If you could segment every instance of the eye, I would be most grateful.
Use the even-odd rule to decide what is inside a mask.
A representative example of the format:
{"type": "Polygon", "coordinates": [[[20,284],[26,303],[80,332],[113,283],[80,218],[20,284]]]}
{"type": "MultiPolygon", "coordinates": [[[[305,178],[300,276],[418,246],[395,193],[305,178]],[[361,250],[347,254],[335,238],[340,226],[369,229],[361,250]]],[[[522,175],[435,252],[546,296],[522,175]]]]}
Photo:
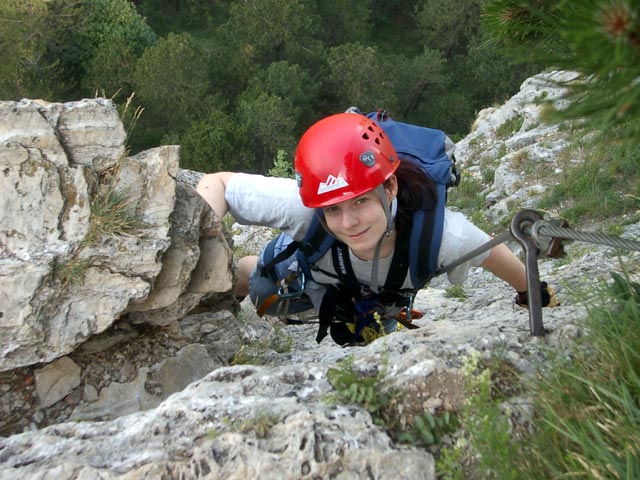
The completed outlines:
{"type": "Polygon", "coordinates": [[[325,207],[324,206],[323,211],[325,215],[329,215],[336,214],[338,211],[339,213],[339,207],[338,207],[334,205],[332,206],[325,207]]]}
{"type": "Polygon", "coordinates": [[[356,199],[355,203],[357,207],[358,206],[365,204],[368,200],[368,198],[366,197],[361,197],[357,199],[356,199]]]}

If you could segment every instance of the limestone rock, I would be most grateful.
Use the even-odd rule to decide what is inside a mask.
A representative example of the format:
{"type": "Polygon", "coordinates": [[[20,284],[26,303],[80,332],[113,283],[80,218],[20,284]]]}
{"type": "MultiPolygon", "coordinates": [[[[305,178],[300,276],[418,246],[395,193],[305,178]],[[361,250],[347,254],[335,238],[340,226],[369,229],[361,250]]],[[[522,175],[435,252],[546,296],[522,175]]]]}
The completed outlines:
{"type": "Polygon", "coordinates": [[[63,357],[35,372],[35,379],[36,389],[42,407],[47,407],[62,399],[76,387],[80,384],[80,367],[67,357],[63,357]]]}
{"type": "Polygon", "coordinates": [[[164,146],[126,157],[126,134],[115,107],[110,100],[95,99],[59,104],[38,101],[0,102],[0,304],[0,326],[3,332],[3,341],[0,347],[0,372],[50,360],[72,353],[85,341],[109,328],[121,317],[130,314],[133,321],[167,324],[183,316],[207,296],[231,290],[233,279],[231,253],[218,221],[200,196],[189,186],[177,186],[179,151],[178,146],[164,146]],[[104,216],[115,210],[136,219],[127,231],[108,226],[94,234],[97,225],[113,225],[118,219],[104,216]],[[97,205],[101,194],[109,202],[101,215],[91,213],[90,205],[97,205]],[[226,275],[210,274],[211,267],[222,268],[226,275]]]}
{"type": "Polygon", "coordinates": [[[422,450],[393,448],[387,436],[366,413],[343,406],[331,407],[322,402],[321,395],[327,388],[322,369],[308,363],[271,371],[261,367],[243,366],[220,369],[171,397],[155,410],[121,418],[108,423],[71,423],[49,427],[38,433],[26,433],[2,440],[0,454],[0,477],[10,479],[18,475],[40,478],[44,475],[74,472],[79,477],[93,475],[102,478],[139,478],[142,474],[160,477],[164,474],[176,477],[194,478],[203,474],[206,478],[360,478],[364,476],[435,479],[433,456],[422,450]],[[306,396],[306,402],[300,402],[301,394],[306,396]],[[305,392],[310,389],[314,392],[310,396],[305,392]],[[33,447],[24,449],[29,441],[33,447]]]}
{"type": "Polygon", "coordinates": [[[561,97],[566,88],[563,84],[576,78],[576,72],[553,71],[536,75],[524,81],[519,92],[501,106],[486,108],[479,112],[471,133],[456,144],[455,155],[462,168],[473,175],[482,175],[482,168],[493,173],[493,183],[485,193],[488,206],[487,217],[496,223],[504,220],[517,208],[535,208],[541,195],[554,180],[554,175],[561,171],[557,161],[559,154],[569,145],[558,125],[544,124],[542,117],[545,101],[561,106],[561,97]],[[541,177],[548,179],[543,186],[540,181],[541,177]],[[515,130],[510,132],[505,130],[510,126],[515,130]]]}

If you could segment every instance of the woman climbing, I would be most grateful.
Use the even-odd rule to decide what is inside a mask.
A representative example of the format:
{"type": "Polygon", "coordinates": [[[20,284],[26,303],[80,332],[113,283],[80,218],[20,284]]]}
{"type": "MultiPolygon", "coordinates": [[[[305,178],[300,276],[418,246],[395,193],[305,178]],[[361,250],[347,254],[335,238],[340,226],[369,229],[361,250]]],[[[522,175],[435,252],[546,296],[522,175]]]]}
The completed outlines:
{"type": "MultiPolygon", "coordinates": [[[[285,234],[270,246],[280,251],[291,241],[301,242],[316,219],[330,235],[332,246],[311,262],[305,282],[304,297],[307,301],[298,303],[298,309],[313,308],[319,311],[320,323],[318,342],[330,331],[332,338],[341,345],[368,343],[379,336],[396,330],[404,312],[411,312],[412,296],[429,278],[416,279],[409,270],[411,242],[419,242],[416,247],[417,255],[427,256],[431,246],[430,229],[421,226],[418,233],[414,233],[416,212],[435,212],[437,194],[433,183],[421,167],[410,161],[400,160],[390,140],[378,123],[360,113],[343,113],[324,118],[309,128],[301,138],[295,153],[296,180],[241,173],[221,172],[204,175],[196,189],[221,219],[229,210],[237,222],[281,229],[285,234]]],[[[526,271],[524,265],[503,243],[448,272],[448,280],[453,283],[464,282],[472,265],[484,267],[518,291],[516,302],[526,307],[526,271]]],[[[436,266],[447,265],[490,240],[490,236],[475,226],[461,214],[444,208],[436,266]]],[[[249,295],[259,308],[268,297],[277,301],[262,309],[270,314],[278,308],[277,287],[264,271],[265,259],[250,255],[239,260],[236,295],[249,295]]],[[[285,272],[299,271],[300,256],[292,256],[279,268],[285,272]]],[[[552,289],[543,282],[543,304],[553,306],[556,302],[552,289]]]]}

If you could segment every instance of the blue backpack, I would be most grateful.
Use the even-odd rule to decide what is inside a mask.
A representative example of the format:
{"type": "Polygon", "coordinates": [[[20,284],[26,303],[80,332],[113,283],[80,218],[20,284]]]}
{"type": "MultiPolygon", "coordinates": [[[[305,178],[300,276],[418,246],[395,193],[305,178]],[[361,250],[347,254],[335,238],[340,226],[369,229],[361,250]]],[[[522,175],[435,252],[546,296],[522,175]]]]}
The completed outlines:
{"type": "MultiPolygon", "coordinates": [[[[384,111],[371,112],[366,116],[379,124],[388,136],[400,159],[419,165],[433,182],[437,192],[434,208],[416,211],[413,216],[411,234],[398,239],[391,267],[383,290],[389,292],[400,291],[408,272],[414,287],[411,291],[413,295],[436,275],[438,269],[437,260],[442,237],[447,189],[459,184],[459,177],[455,167],[455,160],[451,152],[453,144],[443,131],[395,121],[384,111]]],[[[342,259],[348,259],[348,253],[345,246],[323,228],[319,220],[315,217],[304,239],[298,242],[278,237],[265,247],[262,256],[261,276],[268,276],[277,281],[278,264],[289,258],[295,253],[300,269],[304,274],[303,278],[313,278],[314,264],[331,249],[342,259]],[[276,253],[278,244],[289,244],[286,248],[276,253]]],[[[355,279],[347,262],[347,269],[336,273],[337,277],[345,284],[353,283],[355,279]]],[[[289,297],[295,297],[297,288],[302,293],[299,283],[289,284],[289,297]]],[[[334,261],[334,265],[345,265],[343,261],[334,261]]],[[[323,323],[321,310],[320,322],[323,323]]],[[[319,340],[324,336],[319,333],[319,340]]],[[[283,232],[280,237],[286,236],[283,232]]]]}

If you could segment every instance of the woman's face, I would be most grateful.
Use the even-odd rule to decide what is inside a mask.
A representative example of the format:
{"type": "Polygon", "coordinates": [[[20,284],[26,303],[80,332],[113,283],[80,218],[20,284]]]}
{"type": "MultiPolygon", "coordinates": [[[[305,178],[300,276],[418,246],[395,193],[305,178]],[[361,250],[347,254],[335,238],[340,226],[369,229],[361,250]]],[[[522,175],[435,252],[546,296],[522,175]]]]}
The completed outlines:
{"type": "MultiPolygon", "coordinates": [[[[356,256],[363,260],[372,260],[378,242],[386,232],[387,220],[381,200],[376,189],[352,199],[327,207],[323,208],[326,223],[329,228],[338,239],[347,245],[356,256]]],[[[397,180],[393,175],[384,191],[390,204],[397,192],[397,180]]],[[[384,258],[389,252],[383,247],[381,254],[384,258]]]]}

